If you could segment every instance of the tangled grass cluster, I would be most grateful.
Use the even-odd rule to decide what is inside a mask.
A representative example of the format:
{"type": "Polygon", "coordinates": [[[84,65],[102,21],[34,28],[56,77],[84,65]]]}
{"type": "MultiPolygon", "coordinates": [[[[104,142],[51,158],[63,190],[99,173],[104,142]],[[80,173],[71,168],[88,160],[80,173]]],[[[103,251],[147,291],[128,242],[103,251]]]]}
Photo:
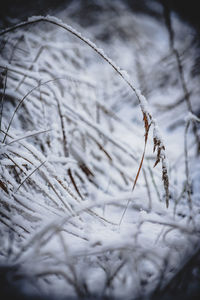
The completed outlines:
{"type": "MultiPolygon", "coordinates": [[[[188,87],[187,80],[192,62],[176,48],[174,36],[169,34],[169,49],[159,49],[158,63],[153,70],[145,46],[136,43],[133,56],[136,68],[130,74],[137,81],[135,86],[129,76],[89,40],[55,17],[33,17],[27,21],[1,32],[1,126],[0,231],[0,260],[5,279],[2,291],[9,293],[6,286],[19,287],[24,295],[45,295],[63,299],[74,297],[83,299],[98,298],[114,298],[133,299],[145,297],[156,297],[180,282],[179,274],[187,267],[188,261],[199,253],[199,169],[199,159],[197,153],[199,145],[198,91],[195,78],[188,87]],[[163,142],[157,122],[153,115],[157,117],[165,136],[168,131],[170,139],[163,142]],[[167,77],[173,64],[178,78],[167,77]],[[173,144],[176,139],[183,142],[181,150],[173,144]],[[165,103],[156,100],[162,97],[164,88],[166,93],[163,97],[165,103]],[[169,167],[166,161],[166,148],[169,153],[169,167]],[[149,101],[140,93],[139,86],[149,101]],[[173,113],[176,118],[168,118],[173,113]]],[[[135,22],[140,30],[146,31],[150,21],[141,28],[141,21],[126,14],[126,22],[135,22]]],[[[171,16],[166,13],[166,32],[172,32],[171,16]]],[[[185,47],[180,39],[181,50],[185,47]]],[[[122,13],[121,24],[125,22],[122,13]]],[[[143,41],[149,42],[144,35],[143,41]]],[[[114,18],[110,22],[116,22],[114,18]]]]}

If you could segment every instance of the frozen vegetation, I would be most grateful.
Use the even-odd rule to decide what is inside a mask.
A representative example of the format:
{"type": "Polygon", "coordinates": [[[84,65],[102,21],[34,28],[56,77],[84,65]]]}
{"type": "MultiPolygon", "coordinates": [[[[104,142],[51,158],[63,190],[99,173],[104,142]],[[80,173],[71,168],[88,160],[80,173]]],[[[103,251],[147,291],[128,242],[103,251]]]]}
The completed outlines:
{"type": "MultiPolygon", "coordinates": [[[[199,159],[200,139],[199,129],[200,101],[199,73],[194,71],[195,43],[193,30],[181,22],[174,14],[170,14],[159,6],[155,8],[160,17],[156,19],[149,16],[131,12],[121,2],[113,1],[113,6],[102,2],[108,9],[98,16],[96,23],[82,27],[74,16],[80,7],[75,0],[67,9],[53,17],[34,17],[0,33],[0,74],[1,78],[0,153],[0,262],[4,278],[2,291],[7,292],[7,286],[19,287],[25,295],[41,295],[59,299],[94,299],[133,299],[153,298],[163,294],[182,284],[181,271],[190,272],[190,261],[199,254],[200,220],[200,163],[199,159]]],[[[200,271],[193,266],[193,273],[200,271]]]]}

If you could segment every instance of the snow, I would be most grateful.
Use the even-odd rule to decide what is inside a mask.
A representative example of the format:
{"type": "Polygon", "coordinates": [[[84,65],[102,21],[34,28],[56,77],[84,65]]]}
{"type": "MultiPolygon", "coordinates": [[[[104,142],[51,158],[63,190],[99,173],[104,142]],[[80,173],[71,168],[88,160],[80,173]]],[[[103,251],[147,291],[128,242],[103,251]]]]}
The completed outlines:
{"type": "MultiPolygon", "coordinates": [[[[200,214],[199,158],[196,154],[196,144],[191,126],[184,133],[188,122],[199,124],[199,117],[195,114],[199,108],[198,88],[190,75],[192,60],[190,56],[183,60],[190,86],[197,92],[191,98],[194,113],[188,112],[186,102],[178,100],[182,92],[171,54],[168,47],[168,41],[164,25],[149,17],[138,17],[125,8],[125,12],[103,22],[87,28],[90,39],[86,38],[75,28],[65,22],[75,25],[67,10],[60,16],[34,16],[10,29],[1,31],[2,39],[9,37],[15,43],[23,34],[24,38],[19,45],[24,51],[15,50],[13,56],[9,44],[1,52],[0,70],[8,70],[1,129],[0,222],[0,263],[6,264],[10,230],[14,235],[11,261],[15,264],[22,264],[27,274],[35,276],[35,285],[42,292],[53,290],[55,294],[74,297],[89,297],[94,296],[132,299],[152,293],[163,275],[163,287],[179,271],[187,258],[192,256],[199,246],[200,214]],[[98,40],[96,32],[111,31],[109,42],[98,40]],[[145,155],[140,173],[133,193],[132,189],[141,161],[143,151],[145,155]],[[188,183],[191,187],[192,211],[187,191],[188,183]],[[123,28],[124,37],[116,34],[123,28]],[[43,21],[47,23],[45,29],[40,25],[43,21]],[[184,170],[187,162],[189,175],[184,170]]],[[[178,47],[184,49],[184,28],[181,34],[181,21],[174,20],[179,32],[178,47]]],[[[1,81],[5,83],[5,77],[1,72],[1,81]]],[[[27,279],[29,285],[33,286],[32,281],[27,279]]]]}

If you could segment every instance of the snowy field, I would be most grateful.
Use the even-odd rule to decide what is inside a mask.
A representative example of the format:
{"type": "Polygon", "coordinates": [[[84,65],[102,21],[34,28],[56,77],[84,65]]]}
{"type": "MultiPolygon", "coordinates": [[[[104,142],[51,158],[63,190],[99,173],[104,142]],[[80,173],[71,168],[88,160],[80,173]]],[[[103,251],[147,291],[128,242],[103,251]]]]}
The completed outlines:
{"type": "MultiPolygon", "coordinates": [[[[64,299],[154,299],[165,299],[161,296],[186,283],[181,278],[181,271],[190,272],[190,261],[199,253],[200,221],[200,162],[199,158],[200,140],[200,99],[199,73],[195,69],[196,48],[194,31],[175,16],[158,5],[153,8],[157,14],[157,19],[143,14],[135,14],[121,2],[99,1],[104,12],[96,14],[96,20],[83,26],[76,15],[80,11],[79,2],[74,1],[68,8],[52,17],[33,17],[13,28],[1,31],[0,36],[1,107],[0,124],[1,143],[0,148],[0,262],[5,278],[0,285],[3,291],[10,293],[7,287],[19,288],[23,294],[64,299]]],[[[193,268],[191,274],[200,275],[200,270],[193,268]]]]}

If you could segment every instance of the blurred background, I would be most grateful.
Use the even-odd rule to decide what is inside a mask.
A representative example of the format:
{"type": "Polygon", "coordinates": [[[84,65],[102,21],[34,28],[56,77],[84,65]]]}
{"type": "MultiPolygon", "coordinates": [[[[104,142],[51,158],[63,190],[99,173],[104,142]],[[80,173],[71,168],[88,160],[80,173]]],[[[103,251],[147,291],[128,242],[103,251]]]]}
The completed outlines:
{"type": "MultiPolygon", "coordinates": [[[[72,2],[77,3],[80,7],[80,18],[82,18],[82,22],[92,22],[95,20],[92,16],[93,13],[98,13],[100,9],[101,13],[102,12],[109,7],[112,2],[119,2],[119,0],[110,0],[108,1],[100,0],[37,0],[33,1],[19,0],[8,0],[1,3],[0,18],[1,26],[5,26],[12,23],[16,20],[24,20],[28,17],[32,15],[39,15],[54,14],[59,11],[65,9],[70,6],[72,2]]],[[[197,0],[184,1],[180,0],[124,0],[123,2],[127,4],[130,9],[136,13],[144,13],[159,17],[158,16],[156,10],[156,3],[165,3],[169,8],[177,13],[184,21],[188,22],[198,30],[199,30],[200,22],[198,10],[199,6],[197,0]]]]}

